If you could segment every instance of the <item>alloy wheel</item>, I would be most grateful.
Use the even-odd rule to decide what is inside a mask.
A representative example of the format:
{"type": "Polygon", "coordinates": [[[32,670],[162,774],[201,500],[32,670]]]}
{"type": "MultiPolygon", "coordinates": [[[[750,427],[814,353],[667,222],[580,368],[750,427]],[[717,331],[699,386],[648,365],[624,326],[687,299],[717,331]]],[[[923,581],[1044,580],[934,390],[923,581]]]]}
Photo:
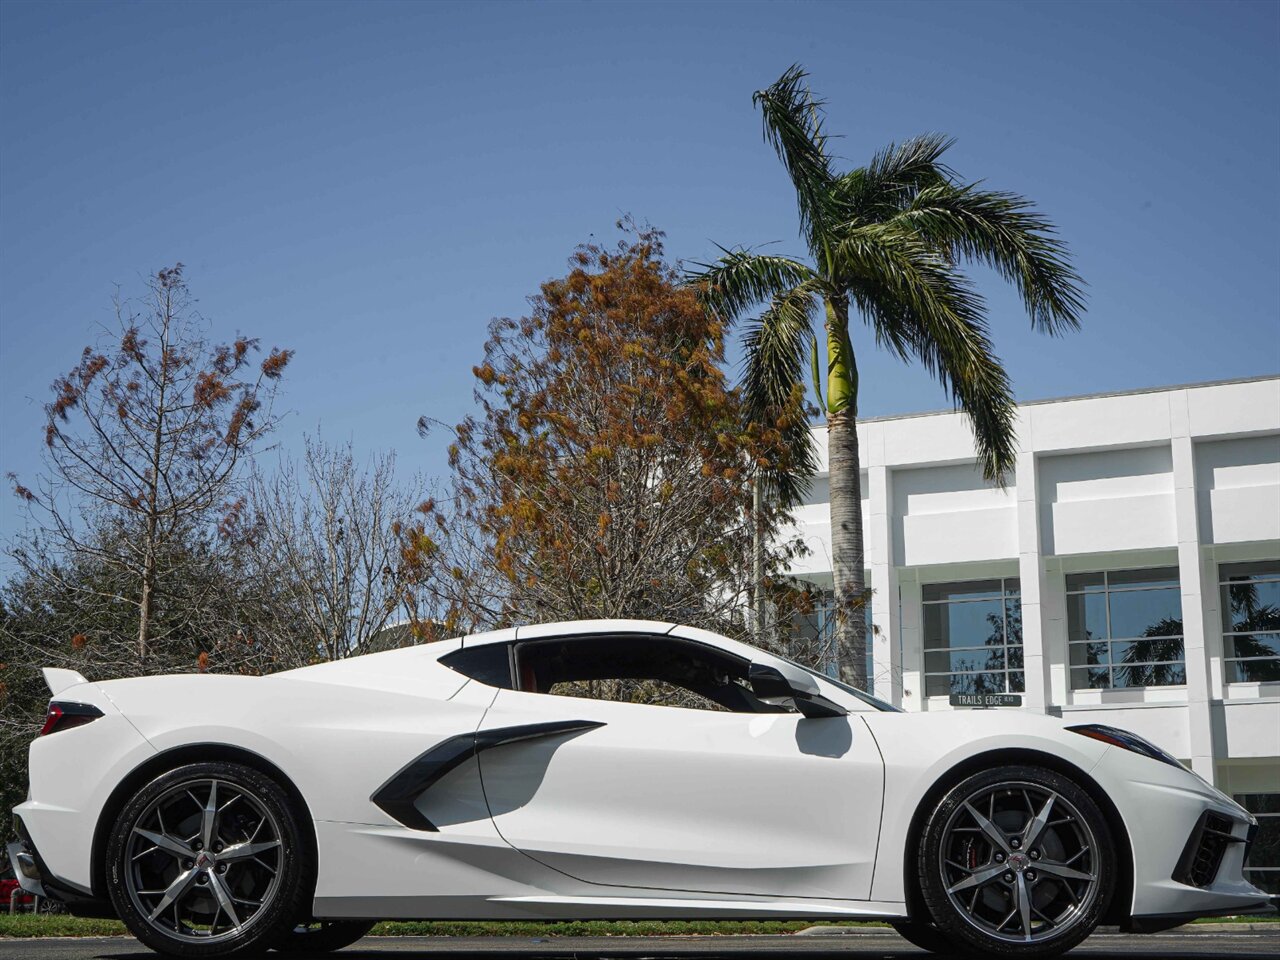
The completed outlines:
{"type": "Polygon", "coordinates": [[[125,886],[134,907],[155,931],[184,942],[214,943],[236,937],[252,926],[277,894],[283,849],[280,824],[266,806],[243,788],[225,780],[205,778],[178,783],[149,804],[133,824],[125,846],[125,886]]]}
{"type": "Polygon", "coordinates": [[[1070,931],[1088,911],[1099,894],[1099,852],[1093,830],[1072,803],[1060,793],[1030,781],[983,786],[965,798],[952,813],[944,829],[939,850],[939,865],[946,893],[959,916],[987,936],[1013,943],[1036,943],[1054,939],[1070,931]]]}

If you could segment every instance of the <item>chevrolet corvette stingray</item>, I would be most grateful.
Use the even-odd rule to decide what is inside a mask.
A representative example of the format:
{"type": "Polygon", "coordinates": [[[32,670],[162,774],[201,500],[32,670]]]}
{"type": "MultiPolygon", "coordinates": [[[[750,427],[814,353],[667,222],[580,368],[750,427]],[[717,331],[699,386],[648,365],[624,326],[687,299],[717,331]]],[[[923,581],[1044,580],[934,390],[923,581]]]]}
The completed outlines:
{"type": "Polygon", "coordinates": [[[1137,932],[1168,928],[1198,916],[1271,910],[1267,896],[1244,879],[1241,869],[1257,825],[1251,815],[1153,744],[1119,729],[1001,710],[903,712],[785,659],[703,630],[649,621],[594,621],[522,627],[326,663],[267,676],[180,675],[90,682],[71,670],[45,669],[52,696],[44,729],[30,747],[30,796],[14,810],[18,837],[8,852],[25,889],[66,902],[76,912],[118,916],[141,941],[161,953],[187,957],[228,956],[263,950],[330,950],[357,940],[377,919],[882,918],[923,948],[1015,957],[1049,956],[1069,950],[1103,922],[1137,932]]]}

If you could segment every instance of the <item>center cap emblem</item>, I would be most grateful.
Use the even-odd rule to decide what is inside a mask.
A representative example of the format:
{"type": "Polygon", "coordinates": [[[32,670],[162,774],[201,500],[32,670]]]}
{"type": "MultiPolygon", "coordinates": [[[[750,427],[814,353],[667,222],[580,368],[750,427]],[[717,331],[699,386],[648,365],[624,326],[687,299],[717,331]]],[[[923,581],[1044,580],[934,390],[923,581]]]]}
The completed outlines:
{"type": "Polygon", "coordinates": [[[1023,871],[1028,866],[1029,860],[1028,855],[1018,852],[1010,854],[1008,861],[1011,868],[1019,872],[1023,871]]]}
{"type": "Polygon", "coordinates": [[[196,860],[196,867],[199,869],[206,869],[212,864],[212,859],[207,853],[201,852],[196,860]]]}

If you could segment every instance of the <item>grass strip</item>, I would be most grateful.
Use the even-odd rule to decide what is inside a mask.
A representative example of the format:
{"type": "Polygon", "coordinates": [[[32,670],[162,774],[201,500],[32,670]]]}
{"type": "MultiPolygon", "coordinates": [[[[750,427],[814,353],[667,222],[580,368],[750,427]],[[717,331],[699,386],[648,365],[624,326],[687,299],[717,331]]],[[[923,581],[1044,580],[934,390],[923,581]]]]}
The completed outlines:
{"type": "MultiPolygon", "coordinates": [[[[534,938],[555,937],[696,936],[760,935],[790,934],[816,924],[827,926],[886,926],[878,921],[576,921],[554,922],[518,921],[391,921],[378,923],[372,931],[373,936],[475,937],[481,936],[534,938]]],[[[42,915],[0,913],[0,938],[119,936],[128,934],[120,921],[73,917],[65,914],[42,915]]],[[[1196,923],[1277,922],[1280,916],[1247,916],[1206,918],[1196,923]]]]}

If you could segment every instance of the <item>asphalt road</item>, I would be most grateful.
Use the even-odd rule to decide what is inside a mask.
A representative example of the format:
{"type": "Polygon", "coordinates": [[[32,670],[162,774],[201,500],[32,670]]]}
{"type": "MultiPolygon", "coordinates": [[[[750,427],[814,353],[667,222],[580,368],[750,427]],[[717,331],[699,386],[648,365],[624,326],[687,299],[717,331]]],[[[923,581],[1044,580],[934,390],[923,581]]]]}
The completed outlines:
{"type": "MultiPolygon", "coordinates": [[[[456,938],[369,937],[337,954],[318,955],[351,960],[374,960],[451,957],[479,960],[486,958],[525,958],[529,960],[663,960],[667,958],[700,958],[704,960],[726,960],[801,957],[812,958],[880,958],[937,956],[921,952],[885,929],[838,936],[669,937],[656,938],[456,938]]],[[[1133,960],[1137,958],[1183,958],[1209,960],[1230,957],[1245,960],[1273,960],[1280,955],[1280,930],[1189,932],[1182,930],[1138,937],[1100,931],[1069,955],[1101,960],[1133,960]]],[[[155,955],[130,938],[0,940],[0,960],[94,960],[98,958],[155,960],[155,955]]]]}

